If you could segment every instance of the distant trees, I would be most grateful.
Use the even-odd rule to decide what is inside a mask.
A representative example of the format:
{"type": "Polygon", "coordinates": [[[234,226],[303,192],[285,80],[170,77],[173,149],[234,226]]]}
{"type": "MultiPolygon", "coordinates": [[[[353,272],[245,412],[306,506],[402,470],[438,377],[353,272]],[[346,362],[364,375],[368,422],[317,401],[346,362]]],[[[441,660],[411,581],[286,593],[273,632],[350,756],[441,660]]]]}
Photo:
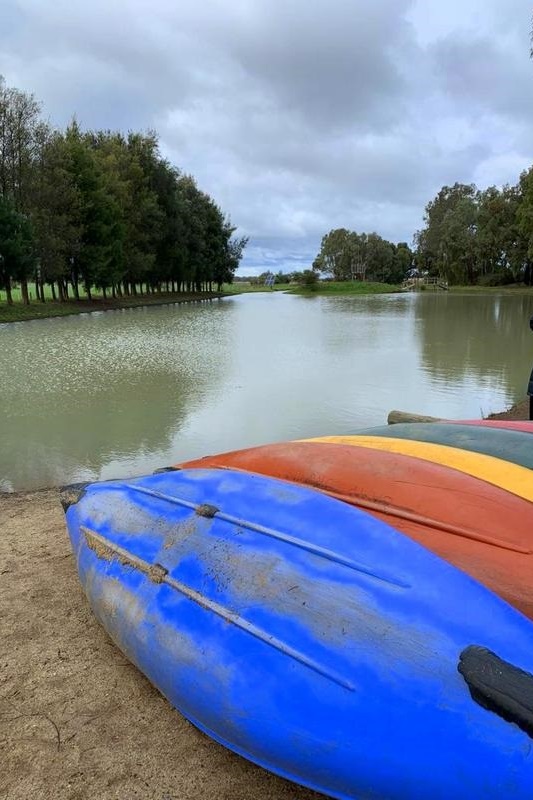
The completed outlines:
{"type": "Polygon", "coordinates": [[[320,251],[313,263],[313,270],[332,277],[337,281],[364,279],[396,284],[402,282],[414,267],[421,272],[440,277],[452,284],[476,284],[496,285],[517,282],[533,285],[533,167],[522,173],[517,184],[480,190],[473,184],[456,183],[452,186],[444,186],[425,208],[424,226],[414,234],[413,249],[405,242],[394,244],[373,233],[356,233],[343,228],[332,230],[323,237],[320,251]]]}
{"type": "Polygon", "coordinates": [[[362,280],[366,279],[388,283],[397,283],[402,281],[412,266],[413,262],[413,254],[406,243],[394,244],[384,239],[375,233],[358,233],[342,228],[332,230],[323,237],[320,251],[313,263],[313,270],[333,278],[338,281],[349,280],[362,280]]]}
{"type": "Polygon", "coordinates": [[[426,207],[424,228],[415,234],[416,254],[415,258],[417,266],[433,275],[439,275],[455,284],[527,282],[531,283],[531,260],[533,256],[533,170],[522,174],[518,185],[499,188],[492,186],[483,191],[478,190],[475,185],[455,184],[451,187],[445,186],[426,207]]]}
{"type": "Polygon", "coordinates": [[[26,280],[27,276],[35,266],[36,262],[34,242],[31,227],[27,218],[15,209],[14,205],[8,200],[0,197],[0,283],[5,290],[8,304],[12,304],[11,288],[13,280],[20,282],[25,289],[25,297],[28,297],[26,280]]]}
{"type": "Polygon", "coordinates": [[[28,280],[35,283],[37,295],[44,303],[46,283],[60,299],[79,298],[81,286],[90,299],[93,288],[114,296],[159,291],[203,291],[232,281],[248,239],[234,236],[236,230],[208,194],[199,190],[193,178],[182,173],[161,156],[155,132],[124,134],[110,131],[83,132],[74,120],[64,132],[53,129],[41,120],[39,106],[33,96],[7,86],[0,77],[0,285],[10,301],[12,282],[20,284],[23,301],[29,303],[28,280]]]}
{"type": "Polygon", "coordinates": [[[297,274],[296,281],[300,286],[309,290],[313,291],[317,289],[318,283],[318,276],[316,271],[311,269],[307,269],[302,272],[297,274]]]}

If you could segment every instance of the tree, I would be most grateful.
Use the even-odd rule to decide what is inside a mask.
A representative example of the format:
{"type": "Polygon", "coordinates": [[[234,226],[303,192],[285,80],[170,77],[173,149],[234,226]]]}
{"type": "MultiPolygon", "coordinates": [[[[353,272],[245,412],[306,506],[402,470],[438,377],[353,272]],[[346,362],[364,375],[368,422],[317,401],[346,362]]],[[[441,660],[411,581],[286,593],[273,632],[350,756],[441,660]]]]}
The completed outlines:
{"type": "Polygon", "coordinates": [[[399,242],[394,249],[393,265],[391,271],[384,281],[395,284],[400,284],[408,277],[409,273],[413,266],[414,262],[414,258],[413,253],[406,242],[399,242]]]}
{"type": "Polygon", "coordinates": [[[8,304],[12,304],[11,286],[13,281],[21,281],[36,265],[36,257],[32,230],[28,217],[17,211],[10,200],[0,197],[0,285],[5,289],[8,304]]]}
{"type": "Polygon", "coordinates": [[[320,251],[313,264],[313,269],[331,276],[338,281],[354,279],[358,276],[364,275],[366,270],[366,256],[367,238],[365,233],[360,236],[344,228],[332,230],[322,238],[320,251]]]}
{"type": "MultiPolygon", "coordinates": [[[[53,130],[39,119],[39,106],[32,96],[11,88],[0,78],[0,197],[18,217],[21,226],[33,229],[38,260],[18,257],[16,272],[25,302],[29,302],[27,279],[35,278],[38,296],[44,301],[44,282],[51,284],[54,298],[57,283],[60,299],[67,300],[70,282],[76,299],[80,298],[79,285],[83,284],[89,300],[94,286],[102,290],[136,294],[138,290],[161,291],[162,286],[200,291],[232,280],[247,242],[246,237],[235,237],[235,228],[210,196],[199,189],[191,176],[184,176],[160,155],[156,132],[122,134],[110,131],[83,132],[74,119],[64,132],[53,130]]],[[[10,267],[9,280],[15,279],[10,267]]],[[[5,281],[6,262],[2,268],[5,281]]]]}
{"type": "Polygon", "coordinates": [[[312,269],[310,270],[308,269],[296,274],[297,275],[296,279],[299,285],[304,288],[312,291],[316,290],[318,283],[318,276],[316,270],[312,269]]]}
{"type": "Polygon", "coordinates": [[[400,256],[396,256],[396,246],[375,233],[357,233],[343,228],[332,230],[322,238],[320,251],[313,263],[314,270],[331,276],[338,281],[362,279],[369,278],[373,280],[393,283],[400,282],[404,277],[412,261],[412,255],[407,245],[403,244],[400,256]]]}
{"type": "Polygon", "coordinates": [[[519,280],[523,277],[527,259],[527,241],[520,229],[520,208],[523,202],[522,190],[520,186],[504,186],[501,190],[493,186],[478,194],[478,211],[477,238],[478,258],[480,273],[492,283],[502,283],[519,280]]]}
{"type": "Polygon", "coordinates": [[[394,261],[394,245],[384,239],[374,232],[367,236],[366,257],[366,276],[372,280],[386,282],[392,273],[394,261]]]}
{"type": "Polygon", "coordinates": [[[69,259],[71,266],[70,277],[76,299],[79,299],[79,282],[83,281],[85,290],[90,300],[92,285],[106,285],[111,251],[113,246],[113,236],[117,223],[118,206],[107,190],[102,171],[89,137],[83,136],[75,119],[66,130],[65,139],[68,151],[68,163],[71,181],[79,197],[78,215],[72,220],[80,232],[80,240],[73,244],[69,259]]]}
{"type": "Polygon", "coordinates": [[[525,268],[525,277],[528,284],[533,282],[532,268],[533,260],[533,167],[528,170],[523,172],[520,177],[518,190],[520,194],[520,200],[518,204],[516,216],[517,222],[517,228],[522,240],[523,256],[525,268]]]}
{"type": "Polygon", "coordinates": [[[243,255],[244,250],[248,242],[248,237],[244,236],[235,238],[233,235],[235,228],[231,228],[231,233],[228,237],[229,232],[226,228],[227,241],[226,241],[224,266],[216,280],[219,292],[222,287],[222,283],[232,283],[234,278],[235,272],[238,267],[243,255]]]}
{"type": "Polygon", "coordinates": [[[74,253],[78,253],[81,236],[81,219],[80,214],[81,202],[80,189],[74,184],[68,150],[64,136],[43,125],[38,132],[38,149],[36,161],[36,175],[31,203],[33,224],[39,258],[39,265],[36,283],[38,293],[44,303],[43,283],[50,283],[55,298],[54,282],[58,283],[60,297],[64,297],[64,284],[69,277],[70,259],[74,253]]]}
{"type": "Polygon", "coordinates": [[[33,166],[37,145],[37,133],[40,120],[40,107],[33,95],[7,86],[4,78],[0,75],[0,195],[8,198],[18,212],[27,212],[32,189],[33,177],[33,166]]]}
{"type": "Polygon", "coordinates": [[[475,200],[477,191],[475,186],[456,183],[452,187],[444,186],[435,198],[426,207],[425,220],[425,228],[415,235],[417,250],[417,265],[427,270],[434,275],[441,275],[452,282],[474,281],[476,263],[475,242],[477,205],[475,200]]]}
{"type": "MultiPolygon", "coordinates": [[[[14,209],[21,214],[28,214],[34,179],[34,162],[36,146],[36,132],[39,124],[40,106],[32,95],[7,86],[4,79],[0,75],[0,195],[11,203],[14,209]]],[[[18,277],[24,302],[29,303],[28,289],[27,285],[28,275],[19,264],[21,271],[18,277]]]]}

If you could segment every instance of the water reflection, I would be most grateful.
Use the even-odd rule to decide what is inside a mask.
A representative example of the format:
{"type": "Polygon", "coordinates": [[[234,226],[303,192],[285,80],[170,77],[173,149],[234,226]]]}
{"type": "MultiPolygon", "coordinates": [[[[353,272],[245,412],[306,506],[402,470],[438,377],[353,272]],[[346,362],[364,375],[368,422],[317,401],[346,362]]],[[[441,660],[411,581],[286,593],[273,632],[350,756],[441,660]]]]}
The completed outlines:
{"type": "Polygon", "coordinates": [[[421,348],[421,365],[436,386],[449,382],[474,379],[481,386],[490,388],[498,386],[509,402],[524,395],[533,356],[533,338],[529,328],[529,319],[533,310],[533,297],[525,295],[448,295],[444,293],[421,295],[416,305],[416,330],[421,348]]]}
{"type": "Polygon", "coordinates": [[[459,418],[499,409],[523,396],[533,356],[533,337],[527,325],[533,302],[530,296],[420,294],[360,297],[298,297],[272,293],[243,296],[205,305],[159,307],[0,326],[0,488],[26,488],[77,480],[140,474],[173,461],[272,441],[348,432],[384,422],[391,407],[459,418]]]}
{"type": "Polygon", "coordinates": [[[5,488],[57,484],[65,481],[97,478],[108,464],[117,459],[138,462],[145,454],[168,449],[175,429],[184,423],[188,414],[223,377],[231,360],[232,350],[225,345],[231,332],[228,316],[232,303],[220,303],[176,308],[148,308],[4,326],[0,333],[0,367],[2,378],[0,389],[0,476],[5,488]]]}

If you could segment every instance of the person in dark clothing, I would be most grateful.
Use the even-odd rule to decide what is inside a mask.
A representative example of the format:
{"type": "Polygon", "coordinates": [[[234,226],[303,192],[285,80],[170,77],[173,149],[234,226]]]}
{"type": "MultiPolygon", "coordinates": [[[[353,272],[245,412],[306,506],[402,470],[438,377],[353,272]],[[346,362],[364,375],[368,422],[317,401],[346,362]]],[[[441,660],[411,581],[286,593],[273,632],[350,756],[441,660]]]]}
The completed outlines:
{"type": "MultiPolygon", "coordinates": [[[[529,397],[529,419],[533,421],[533,368],[531,374],[529,380],[527,393],[529,397]]],[[[530,319],[530,328],[533,332],[533,315],[530,319]]]]}

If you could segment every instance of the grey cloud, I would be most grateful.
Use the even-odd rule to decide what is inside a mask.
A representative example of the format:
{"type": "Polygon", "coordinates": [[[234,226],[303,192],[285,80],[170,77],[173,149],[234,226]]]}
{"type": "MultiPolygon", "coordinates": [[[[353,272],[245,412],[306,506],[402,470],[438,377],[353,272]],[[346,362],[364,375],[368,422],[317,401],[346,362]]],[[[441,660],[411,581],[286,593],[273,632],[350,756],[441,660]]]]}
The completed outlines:
{"type": "Polygon", "coordinates": [[[408,240],[421,223],[424,206],[444,183],[479,181],[485,183],[512,181],[533,158],[531,141],[533,66],[529,59],[529,0],[446,0],[347,0],[233,0],[229,4],[218,0],[151,0],[91,0],[4,0],[0,7],[0,70],[10,83],[35,92],[54,123],[65,124],[74,112],[86,127],[155,128],[160,131],[162,151],[186,172],[191,172],[250,239],[243,271],[309,266],[325,232],[337,225],[376,232],[394,240],[408,240]]]}
{"type": "Polygon", "coordinates": [[[351,0],[319,4],[309,14],[309,3],[304,0],[295,0],[291,3],[267,2],[255,3],[256,12],[244,31],[231,19],[233,35],[228,46],[246,74],[253,77],[269,96],[275,96],[279,104],[290,113],[300,113],[308,124],[335,128],[340,124],[365,128],[376,124],[393,121],[394,98],[403,91],[403,80],[394,63],[392,55],[397,47],[412,49],[408,26],[402,15],[410,3],[391,0],[379,3],[355,3],[351,0]]]}
{"type": "MultiPolygon", "coordinates": [[[[474,111],[485,115],[496,114],[515,120],[533,121],[533,105],[525,100],[524,89],[532,82],[533,76],[532,67],[524,52],[517,51],[508,40],[504,39],[483,37],[475,40],[462,38],[454,39],[448,37],[434,47],[434,68],[437,79],[451,97],[457,108],[471,115],[474,111]]],[[[528,93],[531,98],[531,89],[528,93]]]]}

